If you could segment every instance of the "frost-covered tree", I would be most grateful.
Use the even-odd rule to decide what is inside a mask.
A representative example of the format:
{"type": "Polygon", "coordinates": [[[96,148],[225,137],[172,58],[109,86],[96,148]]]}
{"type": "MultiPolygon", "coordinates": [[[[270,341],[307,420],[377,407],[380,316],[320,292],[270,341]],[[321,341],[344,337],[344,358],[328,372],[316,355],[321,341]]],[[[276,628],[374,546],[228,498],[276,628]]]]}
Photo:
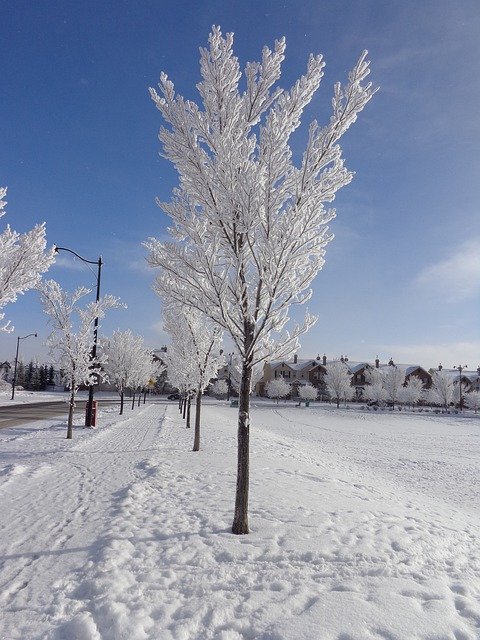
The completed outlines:
{"type": "Polygon", "coordinates": [[[195,430],[193,451],[200,451],[200,428],[202,395],[212,378],[216,377],[221,361],[219,354],[219,346],[221,342],[223,332],[199,311],[192,307],[187,307],[165,300],[165,319],[164,328],[171,338],[173,351],[181,354],[185,361],[184,369],[188,372],[188,379],[192,389],[196,395],[195,430]]]}
{"type": "Polygon", "coordinates": [[[104,380],[106,377],[98,357],[92,360],[91,355],[94,339],[93,329],[96,317],[100,320],[104,317],[107,310],[122,306],[116,297],[108,295],[95,302],[88,303],[85,307],[81,308],[78,302],[91,291],[81,286],[71,295],[62,289],[58,283],[53,280],[41,282],[39,289],[44,310],[48,317],[53,329],[47,340],[51,353],[55,355],[63,375],[63,380],[70,392],[69,409],[67,431],[67,439],[71,439],[73,434],[72,428],[75,403],[75,398],[79,385],[91,385],[97,383],[99,375],[104,380]]]}
{"type": "Polygon", "coordinates": [[[135,404],[135,397],[138,392],[138,406],[140,404],[142,389],[144,392],[144,400],[146,395],[146,387],[154,384],[156,377],[162,373],[165,368],[165,366],[154,359],[153,351],[149,350],[144,345],[137,353],[132,365],[128,378],[128,386],[132,391],[132,411],[135,404]]]}
{"type": "Polygon", "coordinates": [[[363,83],[369,73],[365,51],[349,75],[346,86],[335,85],[331,118],[325,126],[319,126],[315,120],[310,126],[305,149],[299,162],[295,165],[289,139],[300,124],[303,111],[313,98],[322,78],[324,63],[321,56],[310,56],[305,72],[288,91],[275,86],[280,76],[286,40],[276,41],[274,50],[264,47],[261,62],[250,62],[245,67],[244,86],[240,87],[242,75],[238,60],[233,54],[233,33],[223,37],[219,28],[214,27],[209,38],[209,48],[201,50],[200,64],[202,80],[197,86],[202,100],[201,106],[175,93],[173,84],[163,72],[160,77],[160,93],[151,88],[151,95],[167,126],[159,131],[164,156],[174,164],[179,174],[179,184],[170,203],[159,203],[172,220],[172,243],[152,239],[147,243],[150,265],[160,268],[155,289],[182,304],[196,308],[228,332],[242,361],[242,379],[239,400],[237,478],[233,533],[248,534],[250,394],[252,372],[255,365],[267,359],[284,359],[298,348],[298,338],[313,325],[315,318],[307,313],[302,323],[287,330],[291,306],[305,303],[311,296],[311,284],[323,265],[326,244],[333,238],[326,226],[336,214],[329,206],[338,190],[350,182],[353,174],[345,168],[338,142],[375,92],[370,83],[363,83]]]}
{"type": "Polygon", "coordinates": [[[451,375],[443,370],[438,371],[434,371],[432,375],[432,386],[430,390],[430,398],[433,403],[441,405],[447,410],[450,405],[454,400],[455,396],[455,392],[454,383],[451,375]]]}
{"type": "Polygon", "coordinates": [[[226,396],[228,392],[228,385],[226,381],[222,379],[223,380],[216,380],[213,385],[212,384],[211,391],[212,395],[214,395],[218,397],[226,396]]]}
{"type": "Polygon", "coordinates": [[[337,408],[339,408],[340,401],[344,399],[349,400],[353,397],[355,390],[351,384],[352,376],[346,365],[341,361],[335,361],[325,365],[326,372],[324,379],[330,397],[336,401],[337,408]]]}
{"type": "Polygon", "coordinates": [[[480,391],[472,391],[465,394],[464,399],[465,406],[470,409],[474,409],[475,415],[480,407],[480,391]]]}
{"type": "MultiPolygon", "coordinates": [[[[230,377],[230,383],[233,388],[239,395],[241,389],[243,365],[241,356],[233,355],[231,364],[229,365],[230,377]]],[[[252,368],[250,380],[250,394],[252,394],[257,384],[261,379],[263,375],[263,363],[257,363],[252,368]]]]}
{"type": "Polygon", "coordinates": [[[153,362],[153,352],[147,349],[143,337],[134,335],[131,330],[123,331],[115,331],[110,339],[104,339],[101,343],[101,358],[104,363],[104,370],[110,382],[114,384],[120,396],[120,415],[123,414],[125,390],[130,387],[136,388],[142,385],[157,373],[161,374],[161,365],[153,362]]]}
{"type": "Polygon", "coordinates": [[[398,400],[403,403],[411,405],[412,407],[417,404],[421,397],[424,389],[422,380],[418,377],[412,374],[408,380],[405,386],[402,387],[398,395],[398,400]]]}
{"type": "MultiPolygon", "coordinates": [[[[9,225],[0,233],[0,321],[5,317],[1,310],[4,306],[15,301],[17,296],[36,286],[40,281],[42,273],[46,272],[54,261],[54,248],[46,251],[45,224],[39,224],[26,233],[21,234],[11,229],[9,225]]],[[[6,193],[6,188],[0,188],[0,218],[5,214],[4,210],[6,203],[3,199],[6,193]]],[[[0,327],[0,331],[13,331],[8,322],[0,327]]]]}
{"type": "Polygon", "coordinates": [[[318,390],[312,384],[306,384],[299,386],[298,393],[300,398],[307,401],[312,401],[316,399],[318,394],[318,390]]]}
{"type": "Polygon", "coordinates": [[[386,398],[391,404],[394,409],[395,405],[399,400],[402,394],[403,386],[405,382],[405,372],[397,366],[390,364],[383,373],[383,382],[382,380],[383,387],[386,393],[386,398]]]}
{"type": "Polygon", "coordinates": [[[266,393],[269,398],[277,399],[277,405],[280,398],[285,398],[291,391],[291,385],[285,381],[286,380],[282,377],[274,379],[267,382],[266,387],[266,393]]]}

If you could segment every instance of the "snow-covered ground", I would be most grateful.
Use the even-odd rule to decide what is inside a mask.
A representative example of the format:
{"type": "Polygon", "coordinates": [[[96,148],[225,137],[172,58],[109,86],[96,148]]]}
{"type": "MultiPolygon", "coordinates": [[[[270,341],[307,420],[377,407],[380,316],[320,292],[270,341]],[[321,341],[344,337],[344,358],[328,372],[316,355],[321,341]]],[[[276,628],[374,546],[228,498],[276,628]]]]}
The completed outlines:
{"type": "Polygon", "coordinates": [[[53,421],[0,432],[1,567],[0,574],[0,638],[7,640],[43,638],[54,640],[261,640],[474,640],[480,638],[480,419],[455,416],[338,410],[328,407],[306,409],[260,402],[252,411],[250,536],[231,536],[236,464],[236,410],[215,401],[203,407],[202,451],[192,453],[193,430],[187,431],[174,403],[145,405],[119,419],[114,409],[101,412],[98,430],[75,429],[73,442],[65,440],[65,424],[53,421]]]}

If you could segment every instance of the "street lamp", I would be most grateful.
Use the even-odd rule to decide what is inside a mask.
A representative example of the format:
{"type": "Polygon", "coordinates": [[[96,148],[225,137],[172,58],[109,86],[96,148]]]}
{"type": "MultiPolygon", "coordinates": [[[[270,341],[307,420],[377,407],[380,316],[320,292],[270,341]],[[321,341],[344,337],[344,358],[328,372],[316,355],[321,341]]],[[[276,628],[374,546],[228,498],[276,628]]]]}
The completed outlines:
{"type": "MultiPolygon", "coordinates": [[[[98,268],[97,275],[96,301],[98,304],[100,297],[100,290],[101,274],[102,260],[101,255],[97,261],[91,261],[84,258],[74,251],[67,248],[55,246],[55,252],[64,251],[69,252],[87,264],[96,264],[98,268]]],[[[94,385],[90,385],[85,421],[85,426],[92,426],[94,390],[94,385]]],[[[96,356],[98,333],[98,315],[94,322],[94,339],[91,354],[92,361],[96,356]]]]}
{"type": "Polygon", "coordinates": [[[454,367],[455,370],[456,368],[459,372],[459,406],[460,410],[463,410],[462,393],[462,372],[463,370],[468,368],[468,365],[459,365],[454,367]]]}
{"type": "Polygon", "coordinates": [[[37,333],[32,333],[22,337],[18,336],[17,341],[17,343],[15,360],[14,373],[12,385],[12,394],[11,398],[13,401],[15,394],[15,390],[17,374],[18,358],[20,340],[22,340],[32,336],[37,337],[37,333]]]}

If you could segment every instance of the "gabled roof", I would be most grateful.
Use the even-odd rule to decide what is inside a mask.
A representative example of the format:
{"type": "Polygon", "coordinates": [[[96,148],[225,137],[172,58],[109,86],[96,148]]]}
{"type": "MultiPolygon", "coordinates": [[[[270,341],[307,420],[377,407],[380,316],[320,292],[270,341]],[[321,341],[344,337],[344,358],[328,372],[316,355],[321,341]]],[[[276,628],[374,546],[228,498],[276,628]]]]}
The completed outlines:
{"type": "MultiPolygon", "coordinates": [[[[399,364],[395,363],[395,367],[405,373],[405,377],[411,374],[418,369],[420,369],[425,372],[425,375],[429,373],[424,368],[417,364],[399,364]]],[[[387,364],[382,364],[384,365],[380,365],[379,369],[384,372],[388,370],[391,365],[387,364]]]]}
{"type": "Polygon", "coordinates": [[[298,359],[296,363],[292,360],[293,361],[271,361],[268,363],[273,370],[280,366],[285,366],[289,368],[294,371],[300,371],[323,363],[314,359],[298,359]]]}

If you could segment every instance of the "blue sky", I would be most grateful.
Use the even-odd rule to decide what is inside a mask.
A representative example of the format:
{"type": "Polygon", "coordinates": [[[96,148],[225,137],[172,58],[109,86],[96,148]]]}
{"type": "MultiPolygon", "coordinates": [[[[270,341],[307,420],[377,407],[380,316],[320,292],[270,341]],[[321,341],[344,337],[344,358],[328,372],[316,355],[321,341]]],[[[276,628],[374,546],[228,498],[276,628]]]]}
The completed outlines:
{"type": "MultiPolygon", "coordinates": [[[[331,227],[336,239],[328,246],[325,268],[316,279],[310,310],[320,315],[316,327],[302,339],[301,357],[347,354],[352,359],[375,359],[417,362],[426,366],[468,364],[471,369],[480,363],[479,313],[480,283],[480,71],[480,8],[478,1],[314,0],[292,2],[215,0],[208,2],[122,0],[70,1],[0,0],[1,101],[0,184],[8,186],[7,214],[1,221],[22,232],[46,220],[49,243],[69,247],[92,261],[103,256],[102,291],[118,295],[129,305],[126,311],[112,311],[103,324],[103,332],[131,328],[156,348],[164,342],[159,301],[151,289],[153,276],[144,263],[143,239],[164,234],[167,222],[154,198],[168,199],[177,178],[168,163],[158,155],[160,117],[148,95],[148,87],[156,85],[161,70],[166,71],[182,94],[197,100],[199,46],[205,46],[212,23],[235,33],[235,48],[242,64],[259,58],[262,46],[284,35],[288,44],[281,85],[287,87],[303,72],[309,52],[323,54],[327,64],[323,85],[304,116],[304,127],[295,140],[299,154],[309,120],[328,118],[333,82],[344,79],[363,49],[369,49],[373,80],[381,89],[342,141],[347,165],[357,173],[353,182],[339,193],[335,203],[338,215],[331,227]]],[[[0,360],[13,357],[17,337],[38,330],[39,338],[22,343],[24,358],[47,354],[42,344],[49,331],[36,294],[31,291],[4,310],[15,326],[14,334],[0,336],[0,360]]],[[[94,274],[64,255],[48,274],[67,288],[95,285],[94,274]]]]}

